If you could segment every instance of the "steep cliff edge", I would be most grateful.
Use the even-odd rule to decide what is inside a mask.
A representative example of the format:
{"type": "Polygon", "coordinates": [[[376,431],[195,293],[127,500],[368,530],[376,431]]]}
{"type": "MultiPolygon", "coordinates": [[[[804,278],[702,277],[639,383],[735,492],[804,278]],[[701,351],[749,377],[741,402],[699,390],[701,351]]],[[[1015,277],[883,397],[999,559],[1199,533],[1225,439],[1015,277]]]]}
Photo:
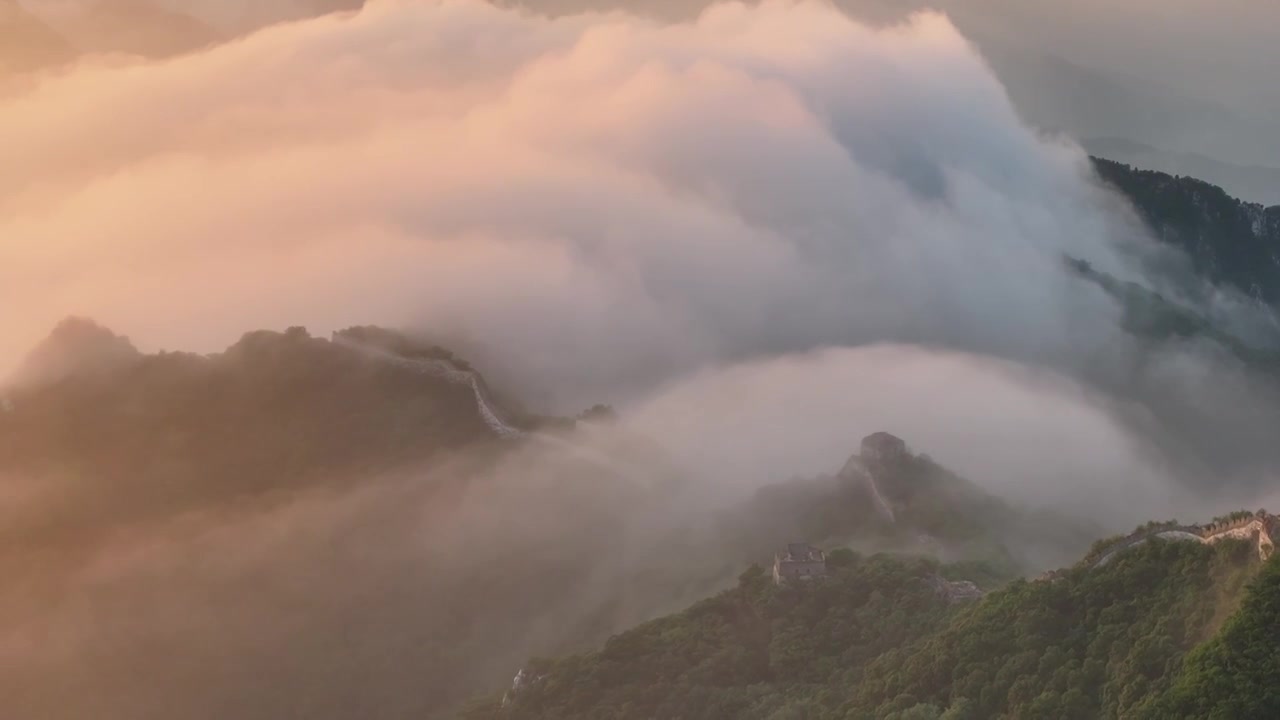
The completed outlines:
{"type": "Polygon", "coordinates": [[[1213,283],[1230,286],[1255,299],[1280,308],[1280,206],[1268,207],[1235,199],[1218,187],[1196,179],[1135,168],[1101,158],[1093,158],[1094,167],[1101,178],[1128,198],[1157,238],[1185,252],[1199,275],[1213,283]]]}

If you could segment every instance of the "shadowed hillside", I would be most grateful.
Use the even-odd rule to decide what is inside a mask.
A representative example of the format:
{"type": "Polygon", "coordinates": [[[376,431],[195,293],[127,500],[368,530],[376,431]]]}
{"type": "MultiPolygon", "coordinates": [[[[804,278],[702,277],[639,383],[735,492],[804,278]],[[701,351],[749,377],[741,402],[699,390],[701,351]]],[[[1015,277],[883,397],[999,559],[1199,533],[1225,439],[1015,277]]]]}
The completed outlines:
{"type": "Polygon", "coordinates": [[[468,388],[379,361],[345,345],[311,337],[302,329],[249,333],[223,353],[206,357],[181,353],[140,354],[126,340],[85,320],[71,320],[61,325],[30,357],[5,397],[5,412],[0,413],[0,470],[1,474],[48,478],[66,485],[67,504],[55,502],[43,513],[26,521],[35,526],[7,526],[1,533],[21,535],[30,544],[34,537],[59,537],[238,500],[336,482],[356,472],[377,473],[425,460],[443,451],[493,440],[468,388]]]}
{"type": "Polygon", "coordinates": [[[1190,177],[1178,177],[1095,158],[1094,164],[1100,176],[1129,199],[1158,238],[1189,255],[1197,273],[1208,281],[1232,287],[1252,298],[1280,307],[1280,207],[1267,207],[1237,200],[1218,187],[1190,177]]]}

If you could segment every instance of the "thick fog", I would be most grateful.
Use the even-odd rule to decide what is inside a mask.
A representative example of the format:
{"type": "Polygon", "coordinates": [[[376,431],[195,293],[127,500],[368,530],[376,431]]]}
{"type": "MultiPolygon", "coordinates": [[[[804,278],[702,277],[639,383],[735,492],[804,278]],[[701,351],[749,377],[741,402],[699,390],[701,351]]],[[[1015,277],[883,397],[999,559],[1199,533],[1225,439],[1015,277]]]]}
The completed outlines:
{"type": "Polygon", "coordinates": [[[528,380],[586,399],[708,362],[878,339],[934,342],[1018,356],[1051,356],[1097,337],[1110,307],[1059,271],[1064,251],[1122,273],[1109,243],[1126,228],[1108,216],[1079,149],[1040,139],[1022,125],[980,58],[942,16],[921,16],[902,28],[870,31],[820,4],[719,7],[696,24],[663,26],[618,15],[547,20],[468,2],[385,2],[354,18],[328,18],[281,27],[214,51],[165,63],[105,69],[88,66],[6,102],[0,129],[13,142],[1,176],[5,307],[25,309],[8,323],[2,353],[12,360],[63,315],[86,311],[146,346],[216,349],[250,326],[302,323],[323,328],[373,319],[467,332],[518,360],[528,380]]]}
{"type": "MultiPolygon", "coordinates": [[[[1064,255],[1186,301],[1259,345],[1275,343],[1274,326],[1237,296],[1188,290],[1146,270],[1168,264],[1120,199],[1098,184],[1080,147],[1029,128],[982,56],[942,14],[917,14],[901,24],[865,25],[818,1],[716,6],[694,20],[674,22],[620,13],[543,16],[466,0],[374,0],[361,12],[268,27],[239,41],[165,61],[86,61],[0,99],[0,366],[11,368],[64,315],[90,315],[146,349],[220,350],[247,330],[307,325],[315,333],[371,322],[420,330],[474,361],[500,390],[538,412],[570,413],[606,401],[621,411],[617,431],[660,447],[663,460],[612,470],[534,443],[508,457],[437,466],[250,507],[195,514],[116,536],[77,559],[43,566],[17,552],[0,558],[23,583],[0,600],[0,688],[45,717],[181,717],[400,716],[436,709],[422,679],[460,676],[457,689],[508,673],[525,657],[671,609],[741,569],[744,560],[664,547],[688,513],[724,506],[768,481],[837,470],[866,433],[887,429],[993,492],[1027,505],[1050,506],[1114,529],[1175,513],[1193,521],[1252,500],[1274,480],[1275,383],[1209,340],[1142,342],[1122,329],[1123,309],[1097,286],[1064,270],[1064,255]],[[526,616],[475,627],[463,646],[435,634],[474,607],[475,568],[525,566],[530,574],[567,552],[576,578],[526,616]],[[664,583],[645,583],[629,573],[656,558],[681,558],[664,583]],[[678,496],[639,483],[672,467],[687,481],[678,496]],[[445,477],[467,489],[444,504],[435,493],[445,477]]],[[[35,512],[60,489],[6,481],[0,513],[35,512]]],[[[497,575],[479,598],[521,599],[527,577],[497,575]]]]}
{"type": "MultiPolygon", "coordinates": [[[[1280,18],[1274,4],[1239,0],[1223,3],[1200,0],[1060,3],[1001,0],[833,0],[843,11],[876,24],[900,22],[912,12],[931,9],[947,13],[969,39],[977,43],[1025,117],[1040,127],[1074,136],[1093,152],[1112,159],[1175,174],[1191,175],[1220,185],[1238,197],[1268,204],[1280,204],[1280,144],[1275,142],[1280,95],[1270,77],[1278,59],[1270,30],[1280,18]]],[[[0,33],[16,34],[0,52],[0,66],[58,65],[71,51],[93,55],[122,53],[159,58],[200,49],[273,24],[360,8],[361,0],[8,0],[25,9],[48,27],[12,26],[0,17],[0,33]]],[[[692,19],[713,0],[491,0],[497,4],[559,15],[588,9],[625,11],[667,19],[692,19]]]]}
{"type": "MultiPolygon", "coordinates": [[[[13,0],[29,12],[74,36],[78,25],[82,36],[74,39],[89,40],[97,35],[93,30],[112,26],[118,20],[127,18],[152,31],[161,32],[165,30],[164,18],[178,18],[203,24],[224,37],[248,32],[277,23],[309,18],[330,12],[358,9],[364,0],[13,0]]],[[[175,29],[171,23],[167,28],[173,33],[175,29]]],[[[85,49],[94,50],[90,41],[85,49]]]]}
{"type": "MultiPolygon", "coordinates": [[[[1152,373],[1185,373],[1182,365],[1147,361],[1118,328],[1119,310],[1101,291],[1061,271],[1064,253],[1127,280],[1150,245],[1118,202],[1096,186],[1082,150],[1027,129],[983,60],[943,16],[925,14],[886,29],[863,26],[820,2],[719,6],[688,23],[668,24],[616,14],[548,17],[471,2],[375,2],[363,12],[277,26],[242,41],[167,62],[101,67],[89,63],[4,102],[0,128],[11,148],[0,174],[0,305],[7,309],[0,353],[11,364],[62,316],[89,314],[148,348],[218,349],[249,328],[305,324],[318,331],[367,322],[417,326],[449,340],[542,410],[563,411],[599,401],[621,402],[682,374],[714,365],[886,340],[939,346],[1077,373],[1126,393],[1130,386],[1199,407],[1194,376],[1174,388],[1150,388],[1152,373]]],[[[1245,436],[1259,432],[1251,417],[1235,423],[1245,436]]]]}
{"type": "MultiPolygon", "coordinates": [[[[1279,59],[1271,31],[1280,19],[1280,11],[1274,3],[1234,0],[1230,2],[1134,0],[1119,3],[1090,0],[1066,3],[1029,0],[833,0],[843,10],[874,23],[895,23],[915,11],[933,9],[947,13],[968,38],[979,45],[1025,117],[1043,128],[1070,134],[1099,155],[1155,170],[1197,177],[1220,185],[1238,197],[1267,204],[1280,204],[1280,143],[1275,142],[1280,95],[1271,77],[1279,59]]],[[[710,3],[704,0],[502,0],[508,3],[555,13],[592,8],[623,8],[667,18],[691,18],[710,3]]]]}
{"type": "MultiPolygon", "coordinates": [[[[0,565],[9,581],[0,598],[0,681],[8,717],[17,719],[270,718],[445,717],[439,714],[474,694],[497,691],[532,653],[575,649],[660,613],[673,612],[717,588],[724,568],[703,558],[662,566],[655,550],[665,515],[624,485],[602,489],[599,471],[536,447],[528,447],[494,463],[463,457],[418,471],[364,477],[344,489],[318,489],[190,514],[107,534],[91,547],[65,553],[37,546],[0,548],[0,565]],[[440,490],[462,481],[458,494],[440,490]],[[636,576],[648,567],[649,583],[636,576]]],[[[48,487],[27,497],[0,497],[6,516],[48,502],[48,487]]],[[[739,573],[747,558],[735,557],[726,577],[739,573]]],[[[671,527],[688,520],[679,512],[670,515],[671,527]]],[[[13,478],[4,478],[5,488],[22,488],[13,478]]]]}

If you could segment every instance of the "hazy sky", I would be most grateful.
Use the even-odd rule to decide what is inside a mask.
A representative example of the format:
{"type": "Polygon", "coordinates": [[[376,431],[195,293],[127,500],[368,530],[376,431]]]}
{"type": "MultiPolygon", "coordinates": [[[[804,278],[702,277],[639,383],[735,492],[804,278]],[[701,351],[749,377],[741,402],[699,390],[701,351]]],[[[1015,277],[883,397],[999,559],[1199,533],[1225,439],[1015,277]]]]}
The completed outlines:
{"type": "MultiPolygon", "coordinates": [[[[1091,95],[1087,101],[1102,106],[1130,94],[1139,118],[1092,126],[1071,115],[1069,105],[1055,105],[1051,110],[1064,116],[1057,126],[1075,132],[1108,132],[1156,145],[1167,151],[1204,153],[1235,164],[1280,166],[1280,86],[1271,79],[1280,61],[1280,50],[1269,31],[1280,23],[1280,4],[1250,0],[1145,0],[1068,2],[988,0],[934,0],[930,3],[951,13],[960,27],[997,53],[1001,46],[1014,48],[1028,55],[1040,54],[1062,59],[1096,75],[1087,81],[1117,85],[1120,93],[1091,95]]],[[[1043,104],[1038,93],[1072,94],[1080,82],[1080,73],[1071,76],[1043,77],[1020,83],[1017,92],[1028,97],[1027,105],[1043,104]]],[[[1026,60],[996,60],[998,68],[1014,76],[1013,63],[1026,60]]],[[[1109,108],[1097,107],[1089,111],[1104,116],[1109,108]]],[[[1047,112],[1036,121],[1053,123],[1047,112]]]]}
{"type": "MultiPolygon", "coordinates": [[[[1195,97],[1214,100],[1249,114],[1274,112],[1280,105],[1280,88],[1269,79],[1280,58],[1272,31],[1280,21],[1280,5],[1256,0],[1078,0],[1070,3],[1047,0],[834,0],[835,4],[855,14],[881,19],[896,17],[918,9],[937,9],[951,14],[962,27],[989,39],[1040,49],[1063,58],[1120,76],[1144,80],[1195,97]]],[[[561,8],[604,5],[683,14],[705,3],[680,0],[524,0],[520,3],[531,8],[561,8]]]]}
{"type": "Polygon", "coordinates": [[[1124,0],[1079,0],[1067,3],[1032,0],[1027,3],[1007,0],[934,0],[933,4],[976,26],[987,27],[1007,41],[1018,40],[1077,62],[1164,85],[1194,97],[1212,99],[1249,113],[1274,112],[1280,105],[1280,87],[1266,80],[1280,59],[1271,31],[1280,21],[1280,5],[1254,0],[1124,0]]]}

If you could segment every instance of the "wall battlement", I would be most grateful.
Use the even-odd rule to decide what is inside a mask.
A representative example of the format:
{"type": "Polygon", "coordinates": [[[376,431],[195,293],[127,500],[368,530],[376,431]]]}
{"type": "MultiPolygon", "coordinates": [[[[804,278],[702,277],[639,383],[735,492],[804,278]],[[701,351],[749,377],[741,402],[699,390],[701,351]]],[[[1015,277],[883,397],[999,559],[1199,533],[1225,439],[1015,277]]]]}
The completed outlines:
{"type": "Polygon", "coordinates": [[[1275,547],[1273,537],[1280,532],[1280,517],[1260,509],[1257,513],[1205,526],[1187,526],[1165,525],[1139,530],[1114,543],[1089,567],[1097,568],[1105,565],[1122,552],[1154,538],[1169,540],[1194,541],[1209,545],[1228,539],[1253,540],[1260,560],[1266,561],[1274,553],[1275,547]]]}

